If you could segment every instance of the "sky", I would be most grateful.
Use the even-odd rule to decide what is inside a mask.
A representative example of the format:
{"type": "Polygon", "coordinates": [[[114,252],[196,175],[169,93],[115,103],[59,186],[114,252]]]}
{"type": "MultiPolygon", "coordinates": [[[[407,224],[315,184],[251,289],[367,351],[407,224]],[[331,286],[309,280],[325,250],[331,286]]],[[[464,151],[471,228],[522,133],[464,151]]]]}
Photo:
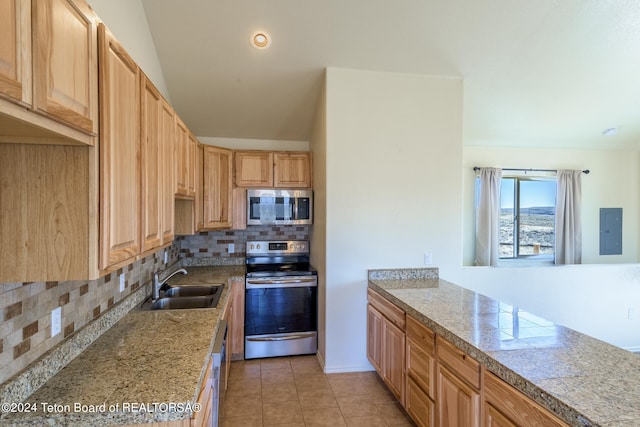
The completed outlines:
{"type": "MultiPolygon", "coordinates": [[[[534,207],[546,207],[555,205],[556,187],[556,180],[549,180],[531,181],[521,181],[521,185],[520,192],[521,208],[534,207]]],[[[501,208],[513,208],[514,194],[514,179],[503,178],[501,184],[501,208]]]]}

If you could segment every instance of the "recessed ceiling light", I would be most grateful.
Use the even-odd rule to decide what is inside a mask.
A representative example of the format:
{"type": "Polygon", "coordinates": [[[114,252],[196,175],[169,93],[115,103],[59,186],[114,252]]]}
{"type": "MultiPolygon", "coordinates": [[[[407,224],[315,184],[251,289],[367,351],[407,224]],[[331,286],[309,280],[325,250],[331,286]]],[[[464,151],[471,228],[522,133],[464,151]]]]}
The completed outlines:
{"type": "Polygon", "coordinates": [[[605,136],[613,136],[617,134],[618,130],[617,128],[613,127],[614,128],[610,128],[606,129],[601,133],[605,136]]]}
{"type": "Polygon", "coordinates": [[[271,39],[268,33],[263,31],[257,31],[252,34],[250,40],[252,46],[258,49],[265,49],[269,47],[271,43],[271,39]]]}

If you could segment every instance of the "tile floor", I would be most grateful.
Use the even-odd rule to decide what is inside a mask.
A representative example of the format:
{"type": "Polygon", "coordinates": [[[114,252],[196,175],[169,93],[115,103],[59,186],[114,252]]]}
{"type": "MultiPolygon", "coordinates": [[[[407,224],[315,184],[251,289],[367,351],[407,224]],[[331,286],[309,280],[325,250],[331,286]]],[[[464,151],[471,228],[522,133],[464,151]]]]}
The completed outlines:
{"type": "Polygon", "coordinates": [[[297,356],[232,362],[226,398],[222,410],[221,427],[245,426],[249,427],[270,426],[294,427],[303,426],[364,426],[368,427],[389,426],[410,426],[414,425],[401,406],[374,372],[368,372],[337,374],[324,374],[315,356],[297,356]]]}

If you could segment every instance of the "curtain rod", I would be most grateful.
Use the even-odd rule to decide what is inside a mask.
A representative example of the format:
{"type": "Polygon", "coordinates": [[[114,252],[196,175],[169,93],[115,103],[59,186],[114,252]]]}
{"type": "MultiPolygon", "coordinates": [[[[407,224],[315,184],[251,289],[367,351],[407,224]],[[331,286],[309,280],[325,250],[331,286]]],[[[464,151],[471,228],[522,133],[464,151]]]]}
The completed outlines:
{"type": "MultiPolygon", "coordinates": [[[[528,168],[530,169],[518,168],[502,168],[502,170],[507,171],[514,171],[535,172],[553,172],[557,173],[557,170],[549,169],[534,169],[528,168]]],[[[482,168],[476,166],[472,169],[477,172],[482,168]]],[[[591,171],[587,169],[581,171],[585,174],[589,174],[590,172],[591,171]]]]}

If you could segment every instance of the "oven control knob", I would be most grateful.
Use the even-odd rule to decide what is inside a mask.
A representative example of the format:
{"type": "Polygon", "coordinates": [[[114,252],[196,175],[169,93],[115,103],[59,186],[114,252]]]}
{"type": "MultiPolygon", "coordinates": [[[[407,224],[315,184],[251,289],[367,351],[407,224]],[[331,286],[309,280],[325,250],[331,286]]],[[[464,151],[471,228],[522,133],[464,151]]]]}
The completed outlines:
{"type": "Polygon", "coordinates": [[[256,248],[259,249],[260,249],[260,244],[257,244],[256,248]]]}
{"type": "Polygon", "coordinates": [[[250,246],[251,251],[252,250],[254,249],[254,245],[252,243],[250,246]]]}

